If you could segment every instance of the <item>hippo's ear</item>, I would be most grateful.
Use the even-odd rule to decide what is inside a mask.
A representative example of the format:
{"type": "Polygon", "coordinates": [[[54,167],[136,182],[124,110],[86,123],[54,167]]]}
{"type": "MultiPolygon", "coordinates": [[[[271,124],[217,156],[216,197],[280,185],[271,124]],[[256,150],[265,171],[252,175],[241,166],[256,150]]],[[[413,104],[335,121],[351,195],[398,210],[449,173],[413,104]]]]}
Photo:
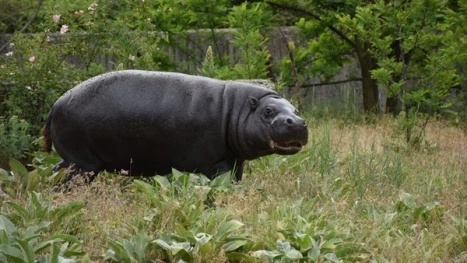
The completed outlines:
{"type": "Polygon", "coordinates": [[[259,100],[256,98],[252,96],[250,96],[249,99],[250,106],[252,110],[255,110],[257,107],[259,103],[259,100]]]}

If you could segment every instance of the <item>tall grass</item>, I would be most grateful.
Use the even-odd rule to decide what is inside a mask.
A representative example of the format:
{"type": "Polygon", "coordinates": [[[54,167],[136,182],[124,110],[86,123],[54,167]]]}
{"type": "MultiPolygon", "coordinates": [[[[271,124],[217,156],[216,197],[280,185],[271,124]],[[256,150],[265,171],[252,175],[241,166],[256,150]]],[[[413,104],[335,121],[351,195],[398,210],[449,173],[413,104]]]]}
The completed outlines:
{"type": "Polygon", "coordinates": [[[230,182],[228,174],[213,181],[201,176],[175,172],[170,177],[156,177],[148,181],[130,181],[126,178],[104,173],[91,185],[78,187],[67,193],[50,192],[47,185],[42,185],[41,194],[57,204],[80,202],[85,204],[76,220],[72,222],[64,221],[63,229],[73,229],[73,233],[82,241],[82,248],[93,261],[135,262],[237,262],[464,262],[467,252],[467,136],[460,130],[440,122],[431,123],[427,128],[427,147],[417,150],[394,147],[404,140],[394,136],[395,119],[386,118],[369,125],[337,120],[317,120],[309,118],[310,140],[305,149],[293,156],[272,155],[248,162],[244,180],[237,184],[230,182]]]}

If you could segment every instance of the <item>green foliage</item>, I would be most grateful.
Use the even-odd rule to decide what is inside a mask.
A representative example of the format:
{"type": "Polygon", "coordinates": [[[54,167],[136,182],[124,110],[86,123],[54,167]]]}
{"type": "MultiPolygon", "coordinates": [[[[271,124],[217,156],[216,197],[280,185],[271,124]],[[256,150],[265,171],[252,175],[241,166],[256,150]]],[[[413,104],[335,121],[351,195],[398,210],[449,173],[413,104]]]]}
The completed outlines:
{"type": "MultiPolygon", "coordinates": [[[[233,253],[248,243],[248,238],[244,235],[234,235],[233,233],[245,225],[237,220],[225,221],[225,215],[216,213],[213,204],[217,195],[234,189],[230,173],[223,174],[211,181],[204,176],[182,173],[174,169],[170,178],[159,176],[153,177],[153,184],[135,180],[133,186],[137,193],[141,193],[150,203],[152,207],[149,213],[143,218],[150,227],[145,231],[158,232],[158,238],[152,240],[148,234],[140,231],[129,239],[116,238],[109,241],[109,248],[105,254],[104,259],[111,259],[117,262],[145,262],[151,255],[158,254],[170,262],[194,262],[198,259],[209,258],[222,251],[229,257],[229,253],[233,253]],[[217,225],[217,220],[224,221],[217,225]],[[171,218],[169,223],[167,217],[171,218]]],[[[248,256],[235,253],[231,255],[236,258],[248,256]]]]}
{"type": "Polygon", "coordinates": [[[279,238],[276,242],[275,247],[269,250],[259,250],[254,252],[253,255],[258,258],[266,258],[271,262],[345,262],[345,259],[364,259],[369,257],[357,244],[353,244],[346,241],[350,234],[346,231],[337,229],[336,227],[329,223],[326,213],[318,208],[318,210],[308,209],[316,205],[317,199],[307,200],[301,199],[291,205],[284,203],[279,204],[277,211],[279,220],[276,224],[279,238]]]}
{"type": "Polygon", "coordinates": [[[147,257],[151,243],[151,239],[146,234],[142,233],[138,233],[129,240],[124,239],[118,240],[109,240],[109,248],[103,256],[104,260],[112,260],[116,262],[123,262],[127,263],[138,262],[148,262],[149,257],[147,257]]]}
{"type": "Polygon", "coordinates": [[[0,260],[3,262],[17,262],[21,263],[25,262],[86,262],[79,259],[86,254],[81,249],[81,242],[75,236],[62,233],[65,231],[56,231],[60,234],[52,234],[54,230],[60,229],[63,224],[77,213],[83,206],[77,203],[69,203],[59,207],[54,208],[46,201],[40,198],[39,194],[35,192],[30,192],[29,199],[29,207],[24,207],[18,203],[11,201],[6,202],[0,212],[0,260]],[[44,233],[50,233],[45,236],[44,233]]]}
{"type": "Polygon", "coordinates": [[[0,10],[2,10],[2,14],[0,16],[0,32],[11,33],[17,30],[19,31],[25,25],[32,15],[37,4],[37,1],[29,0],[4,0],[0,2],[0,10]]]}
{"type": "Polygon", "coordinates": [[[25,166],[15,159],[10,159],[9,164],[11,170],[9,171],[0,168],[0,174],[1,180],[3,184],[3,190],[8,196],[13,197],[18,197],[25,194],[29,191],[33,191],[39,183],[40,179],[34,174],[29,174],[25,166]]]}
{"type": "Polygon", "coordinates": [[[84,262],[76,258],[86,255],[81,250],[81,242],[75,237],[70,235],[62,234],[53,235],[47,238],[42,238],[40,233],[48,227],[49,222],[42,222],[36,225],[28,227],[26,230],[18,229],[5,215],[0,215],[0,260],[3,262],[28,263],[44,262],[84,262]]]}
{"type": "Polygon", "coordinates": [[[13,116],[8,120],[0,116],[0,168],[5,163],[11,158],[21,159],[26,157],[26,153],[31,149],[32,138],[28,133],[29,125],[26,121],[22,119],[18,119],[18,116],[13,116]]]}
{"type": "MultiPolygon", "coordinates": [[[[419,205],[415,200],[412,195],[406,193],[402,193],[399,195],[399,199],[394,205],[394,209],[393,213],[389,214],[391,220],[391,224],[402,224],[407,227],[407,226],[414,227],[414,225],[419,224],[424,227],[428,227],[434,221],[439,220],[444,214],[444,209],[439,202],[434,202],[428,205],[419,205]]],[[[399,225],[398,228],[402,230],[404,228],[399,225]]]]}
{"type": "Polygon", "coordinates": [[[239,6],[234,6],[228,16],[229,27],[233,29],[232,32],[233,37],[232,44],[238,51],[238,58],[230,58],[235,60],[235,64],[232,66],[217,65],[214,60],[215,59],[211,46],[206,52],[206,56],[201,68],[200,73],[206,76],[214,77],[224,79],[266,79],[269,71],[269,67],[268,63],[270,55],[266,45],[267,38],[263,36],[265,30],[272,20],[271,13],[260,3],[249,4],[245,2],[239,6]]]}
{"type": "Polygon", "coordinates": [[[48,200],[42,198],[40,194],[33,191],[29,192],[29,202],[27,207],[24,207],[17,203],[12,201],[6,201],[5,203],[9,218],[18,225],[26,227],[29,226],[33,226],[44,221],[51,222],[47,225],[51,230],[60,229],[61,225],[66,221],[77,215],[84,206],[84,204],[77,202],[70,202],[57,207],[53,206],[48,200]]]}
{"type": "Polygon", "coordinates": [[[9,162],[10,171],[5,170],[0,168],[0,180],[2,183],[2,191],[11,198],[15,198],[20,197],[45,185],[49,182],[56,184],[63,176],[64,171],[55,173],[52,172],[52,165],[56,163],[57,158],[49,158],[55,160],[53,163],[49,163],[45,166],[43,165],[32,171],[28,171],[24,165],[17,160],[12,158],[9,162]]]}
{"type": "Polygon", "coordinates": [[[456,230],[455,236],[452,241],[453,252],[457,254],[461,254],[463,252],[467,252],[467,220],[466,218],[458,217],[454,217],[453,219],[455,228],[456,230]]]}
{"type": "MultiPolygon", "coordinates": [[[[216,233],[210,234],[200,232],[196,233],[193,229],[189,231],[179,224],[175,228],[177,233],[171,234],[162,234],[161,237],[152,241],[158,249],[163,249],[165,256],[171,262],[178,262],[178,260],[182,260],[186,262],[193,262],[198,258],[208,258],[220,250],[224,251],[228,258],[230,253],[235,251],[248,243],[247,237],[243,235],[232,235],[232,233],[243,226],[244,224],[236,220],[231,220],[220,225],[216,233]]],[[[233,257],[238,259],[240,257],[248,258],[248,256],[236,253],[232,253],[233,257]]]]}

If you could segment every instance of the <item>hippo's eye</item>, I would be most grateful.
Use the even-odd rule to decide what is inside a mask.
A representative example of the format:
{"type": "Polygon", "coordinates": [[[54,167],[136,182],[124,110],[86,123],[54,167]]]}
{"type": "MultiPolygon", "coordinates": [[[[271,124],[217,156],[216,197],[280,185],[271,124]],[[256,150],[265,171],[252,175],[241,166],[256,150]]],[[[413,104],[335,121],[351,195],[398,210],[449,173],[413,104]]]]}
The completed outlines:
{"type": "Polygon", "coordinates": [[[273,110],[270,108],[266,108],[265,111],[265,115],[268,116],[272,116],[273,114],[273,110]]]}

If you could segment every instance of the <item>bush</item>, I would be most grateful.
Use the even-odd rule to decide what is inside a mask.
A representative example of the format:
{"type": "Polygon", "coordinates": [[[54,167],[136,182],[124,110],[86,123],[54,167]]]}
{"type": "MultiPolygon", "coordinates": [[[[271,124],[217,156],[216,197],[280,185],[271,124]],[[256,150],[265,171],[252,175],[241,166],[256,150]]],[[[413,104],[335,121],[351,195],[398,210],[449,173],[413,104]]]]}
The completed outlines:
{"type": "Polygon", "coordinates": [[[24,159],[26,156],[26,154],[31,148],[32,137],[28,134],[29,128],[29,124],[25,120],[21,119],[20,120],[17,116],[13,116],[8,120],[3,117],[0,117],[0,167],[6,167],[7,162],[11,158],[24,159]]]}

